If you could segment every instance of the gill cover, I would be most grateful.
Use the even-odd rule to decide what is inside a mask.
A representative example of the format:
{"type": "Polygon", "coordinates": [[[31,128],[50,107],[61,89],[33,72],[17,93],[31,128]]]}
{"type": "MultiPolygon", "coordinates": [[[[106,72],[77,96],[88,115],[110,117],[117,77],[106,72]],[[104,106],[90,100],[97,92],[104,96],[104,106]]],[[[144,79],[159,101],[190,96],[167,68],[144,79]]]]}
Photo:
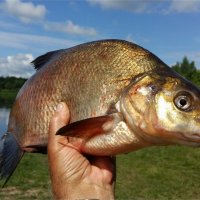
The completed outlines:
{"type": "Polygon", "coordinates": [[[155,145],[184,144],[192,146],[199,145],[200,139],[200,119],[199,115],[200,111],[200,92],[198,88],[178,75],[172,75],[169,73],[156,74],[152,73],[143,76],[132,82],[125,90],[122,96],[121,107],[127,123],[128,123],[132,130],[136,130],[135,133],[139,137],[155,145]]]}
{"type": "MultiPolygon", "coordinates": [[[[135,133],[137,136],[149,142],[154,144],[158,142],[158,138],[155,137],[156,135],[154,124],[154,121],[157,120],[155,113],[155,96],[159,90],[161,90],[164,83],[163,79],[159,79],[159,76],[153,74],[149,74],[139,77],[135,80],[125,89],[121,98],[121,109],[127,123],[135,133]]],[[[161,142],[160,139],[159,142],[161,142]]]]}

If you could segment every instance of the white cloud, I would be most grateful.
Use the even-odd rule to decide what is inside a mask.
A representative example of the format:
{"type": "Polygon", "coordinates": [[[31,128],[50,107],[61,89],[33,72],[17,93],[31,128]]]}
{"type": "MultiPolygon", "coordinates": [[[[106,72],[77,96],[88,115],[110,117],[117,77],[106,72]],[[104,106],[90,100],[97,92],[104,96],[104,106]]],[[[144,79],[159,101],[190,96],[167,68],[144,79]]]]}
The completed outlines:
{"type": "Polygon", "coordinates": [[[163,14],[176,13],[184,13],[199,12],[200,10],[200,1],[198,0],[151,0],[153,1],[145,0],[88,0],[86,1],[92,5],[97,5],[103,8],[104,9],[114,9],[130,11],[136,13],[159,13],[163,14]]]}
{"type": "MultiPolygon", "coordinates": [[[[91,36],[95,36],[98,34],[96,30],[95,29],[91,27],[83,26],[73,23],[70,19],[65,22],[53,22],[46,20],[45,19],[45,15],[47,11],[46,6],[37,4],[39,5],[34,4],[31,2],[24,2],[21,0],[6,0],[2,3],[0,3],[0,10],[8,16],[12,16],[16,17],[21,21],[25,23],[34,23],[34,22],[39,20],[39,21],[38,25],[43,27],[45,29],[54,32],[52,31],[67,33],[72,35],[91,36]]],[[[4,28],[9,29],[13,28],[12,24],[7,24],[4,22],[0,22],[0,27],[6,27],[4,28]]]]}
{"type": "Polygon", "coordinates": [[[5,58],[0,58],[0,75],[3,76],[12,76],[29,78],[35,71],[33,67],[30,63],[33,59],[33,55],[31,54],[16,54],[18,55],[3,57],[5,58]]]}
{"type": "Polygon", "coordinates": [[[171,3],[169,7],[168,12],[170,12],[185,13],[196,12],[200,11],[200,1],[198,0],[171,0],[171,3]]]}
{"type": "Polygon", "coordinates": [[[72,41],[63,39],[45,36],[26,34],[17,33],[5,32],[0,31],[0,49],[4,49],[8,48],[17,49],[18,52],[34,52],[34,57],[32,53],[23,53],[5,57],[1,57],[0,60],[0,76],[10,76],[25,77],[29,77],[34,73],[34,69],[30,64],[30,63],[34,58],[35,54],[40,55],[53,50],[65,48],[68,48],[82,42],[80,42],[72,41]]]}
{"type": "Polygon", "coordinates": [[[70,20],[68,20],[68,21],[64,23],[56,22],[47,22],[44,24],[44,28],[47,30],[53,31],[62,32],[74,35],[74,34],[76,35],[91,36],[95,36],[97,35],[97,31],[93,28],[89,27],[85,27],[75,24],[70,20]]]}
{"type": "Polygon", "coordinates": [[[52,37],[44,36],[29,34],[16,33],[6,32],[0,31],[0,47],[6,48],[5,47],[20,49],[23,50],[32,51],[40,53],[42,52],[49,51],[57,49],[66,48],[73,46],[79,43],[82,43],[79,41],[72,41],[64,39],[56,38],[52,37]]]}
{"type": "Polygon", "coordinates": [[[5,0],[1,7],[3,8],[2,11],[7,12],[11,15],[19,18],[22,22],[27,23],[31,22],[35,20],[39,20],[43,18],[45,15],[47,11],[45,6],[43,5],[34,5],[33,3],[29,2],[23,2],[20,0],[5,0]]]}
{"type": "Polygon", "coordinates": [[[104,9],[118,9],[132,11],[137,13],[141,13],[142,12],[147,11],[148,7],[148,6],[150,3],[151,2],[147,0],[143,0],[137,1],[139,0],[134,1],[128,0],[86,0],[92,5],[97,5],[101,6],[104,9]]]}

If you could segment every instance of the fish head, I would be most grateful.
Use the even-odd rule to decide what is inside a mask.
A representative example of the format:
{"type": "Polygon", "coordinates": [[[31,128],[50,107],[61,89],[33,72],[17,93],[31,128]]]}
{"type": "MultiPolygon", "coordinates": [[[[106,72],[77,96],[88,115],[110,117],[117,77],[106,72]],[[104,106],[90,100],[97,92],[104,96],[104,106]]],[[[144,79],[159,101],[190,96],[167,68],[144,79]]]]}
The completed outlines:
{"type": "Polygon", "coordinates": [[[152,74],[153,74],[146,75],[131,83],[124,91],[121,101],[121,110],[128,125],[138,137],[142,138],[151,144],[156,145],[160,145],[181,144],[191,146],[200,146],[200,90],[194,85],[182,77],[175,73],[152,74]]]}

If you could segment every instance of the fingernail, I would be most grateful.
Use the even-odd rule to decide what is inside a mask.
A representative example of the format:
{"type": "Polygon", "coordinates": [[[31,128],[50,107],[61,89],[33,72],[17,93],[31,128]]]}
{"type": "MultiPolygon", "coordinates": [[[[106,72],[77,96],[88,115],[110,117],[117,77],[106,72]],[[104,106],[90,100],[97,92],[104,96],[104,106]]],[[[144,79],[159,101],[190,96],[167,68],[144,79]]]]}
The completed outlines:
{"type": "Polygon", "coordinates": [[[57,107],[56,111],[59,112],[62,110],[63,106],[62,102],[61,104],[60,102],[57,106],[57,107]]]}

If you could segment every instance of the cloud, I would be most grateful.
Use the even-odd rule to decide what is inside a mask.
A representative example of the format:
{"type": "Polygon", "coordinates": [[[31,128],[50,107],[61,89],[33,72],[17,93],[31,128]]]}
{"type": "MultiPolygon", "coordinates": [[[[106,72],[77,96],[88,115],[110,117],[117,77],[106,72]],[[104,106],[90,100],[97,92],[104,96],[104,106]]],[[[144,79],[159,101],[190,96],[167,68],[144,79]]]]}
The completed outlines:
{"type": "MultiPolygon", "coordinates": [[[[0,3],[0,11],[4,12],[8,16],[13,16],[18,18],[21,22],[26,23],[34,23],[34,22],[39,20],[39,21],[38,25],[49,31],[56,32],[61,32],[73,35],[84,36],[95,36],[98,34],[96,30],[95,29],[91,27],[81,26],[77,24],[75,24],[70,20],[65,21],[67,22],[53,22],[46,20],[45,19],[45,15],[47,12],[46,6],[42,5],[36,5],[30,2],[23,2],[20,0],[5,0],[4,3],[0,3]]],[[[12,24],[7,24],[4,22],[0,22],[0,27],[4,27],[8,29],[12,28],[12,24]]]]}
{"type": "Polygon", "coordinates": [[[123,0],[86,0],[89,4],[94,6],[95,5],[99,6],[104,9],[109,9],[124,10],[129,11],[135,13],[159,13],[163,14],[176,13],[184,13],[199,12],[200,10],[200,1],[198,0],[160,0],[156,1],[156,0],[151,1],[147,0],[123,0]]]}
{"type": "Polygon", "coordinates": [[[13,48],[21,50],[32,51],[40,53],[43,52],[57,49],[66,48],[73,46],[79,43],[82,43],[79,41],[74,41],[58,38],[51,37],[47,36],[43,36],[30,34],[14,33],[10,32],[6,32],[0,31],[0,47],[7,48],[13,48]]]}
{"type": "Polygon", "coordinates": [[[148,7],[150,3],[150,1],[145,0],[137,1],[123,0],[125,1],[119,0],[86,0],[92,5],[98,5],[104,9],[117,9],[131,11],[138,13],[141,13],[148,10],[148,7]]]}
{"type": "Polygon", "coordinates": [[[78,41],[72,41],[58,38],[29,34],[24,34],[18,33],[4,32],[0,31],[0,49],[4,49],[8,48],[17,49],[18,52],[33,52],[38,55],[34,55],[31,53],[22,53],[5,57],[0,57],[0,76],[11,76],[24,77],[28,78],[29,77],[34,73],[34,69],[30,64],[30,63],[34,58],[34,57],[56,49],[68,48],[82,42],[78,41]]]}
{"type": "Polygon", "coordinates": [[[186,13],[195,12],[196,12],[200,11],[200,1],[198,0],[182,0],[184,1],[176,0],[171,0],[171,3],[169,7],[168,12],[186,13]]]}
{"type": "Polygon", "coordinates": [[[95,36],[97,35],[97,31],[93,28],[89,27],[85,27],[75,24],[70,20],[68,20],[68,21],[64,23],[54,22],[47,22],[44,24],[44,28],[47,30],[53,31],[62,32],[74,35],[91,36],[95,36]]]}
{"type": "Polygon", "coordinates": [[[3,76],[12,76],[29,78],[35,71],[33,67],[31,66],[30,62],[34,59],[32,54],[16,54],[18,55],[3,57],[5,58],[0,58],[0,75],[3,76]]]}
{"type": "MultiPolygon", "coordinates": [[[[64,48],[68,48],[82,42],[74,41],[72,41],[58,38],[29,34],[14,33],[8,32],[4,32],[0,31],[0,49],[4,49],[8,48],[17,49],[17,51],[26,52],[33,52],[38,55],[36,55],[36,56],[40,55],[52,50],[60,49],[64,48]]],[[[28,78],[29,77],[33,74],[35,70],[34,69],[31,65],[30,63],[34,58],[35,56],[31,53],[21,53],[14,55],[10,55],[6,57],[0,57],[0,76],[11,76],[24,77],[28,78]]]]}
{"type": "Polygon", "coordinates": [[[44,18],[45,15],[47,11],[45,6],[43,5],[34,5],[33,3],[29,2],[23,2],[20,0],[5,0],[5,1],[2,5],[2,11],[7,12],[11,15],[19,18],[21,21],[25,23],[29,23],[35,20],[39,20],[43,18],[44,18]]]}

